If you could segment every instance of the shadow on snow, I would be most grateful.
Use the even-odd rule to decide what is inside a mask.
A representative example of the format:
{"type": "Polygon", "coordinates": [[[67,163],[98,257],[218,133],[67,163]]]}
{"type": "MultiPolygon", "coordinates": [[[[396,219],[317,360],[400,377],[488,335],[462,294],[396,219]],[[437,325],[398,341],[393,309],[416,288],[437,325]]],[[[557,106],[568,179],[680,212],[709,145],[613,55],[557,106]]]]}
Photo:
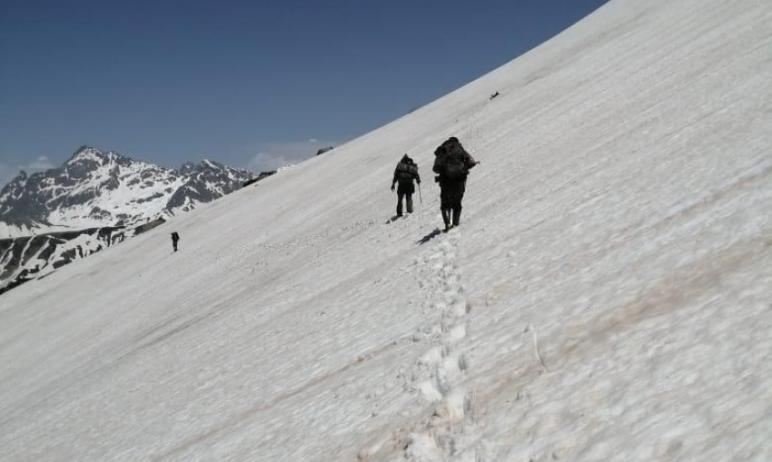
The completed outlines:
{"type": "Polygon", "coordinates": [[[441,230],[438,228],[433,229],[431,232],[424,236],[419,240],[418,239],[417,244],[422,245],[428,242],[440,234],[441,234],[441,230]]]}

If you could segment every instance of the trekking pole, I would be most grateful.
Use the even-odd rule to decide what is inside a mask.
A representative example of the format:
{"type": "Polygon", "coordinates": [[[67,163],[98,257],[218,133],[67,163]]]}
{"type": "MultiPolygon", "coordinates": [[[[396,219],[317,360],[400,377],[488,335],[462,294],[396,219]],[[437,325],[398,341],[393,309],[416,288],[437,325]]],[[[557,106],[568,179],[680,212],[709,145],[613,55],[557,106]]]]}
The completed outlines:
{"type": "Polygon", "coordinates": [[[422,204],[422,198],[421,185],[422,184],[418,183],[419,191],[419,203],[422,204]]]}

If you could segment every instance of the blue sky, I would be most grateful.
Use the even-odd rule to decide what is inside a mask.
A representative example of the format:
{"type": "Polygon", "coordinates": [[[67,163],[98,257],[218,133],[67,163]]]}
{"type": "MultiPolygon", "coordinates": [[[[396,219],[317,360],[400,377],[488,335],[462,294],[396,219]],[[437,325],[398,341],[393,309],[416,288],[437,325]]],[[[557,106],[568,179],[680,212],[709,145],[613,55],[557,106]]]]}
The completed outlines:
{"type": "Polygon", "coordinates": [[[250,1],[69,1],[1,0],[0,5],[0,182],[8,179],[21,168],[33,170],[63,163],[80,145],[87,144],[173,167],[206,157],[239,167],[264,168],[311,155],[318,145],[333,144],[356,137],[438,97],[503,64],[553,36],[603,4],[603,0],[439,1],[314,0],[250,1]]]}

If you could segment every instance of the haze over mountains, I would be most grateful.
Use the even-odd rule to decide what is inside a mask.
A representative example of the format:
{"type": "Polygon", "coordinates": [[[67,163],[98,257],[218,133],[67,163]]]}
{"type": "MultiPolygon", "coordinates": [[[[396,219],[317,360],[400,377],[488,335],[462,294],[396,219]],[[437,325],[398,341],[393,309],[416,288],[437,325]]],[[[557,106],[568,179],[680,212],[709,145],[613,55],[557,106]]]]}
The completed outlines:
{"type": "Polygon", "coordinates": [[[551,461],[772,461],[772,156],[772,53],[772,2],[733,0],[611,0],[590,16],[529,53],[434,102],[357,139],[172,220],[182,237],[180,252],[172,253],[167,233],[159,227],[0,296],[0,445],[7,460],[302,461],[434,462],[551,461]],[[468,179],[461,227],[440,234],[439,192],[430,172],[435,146],[454,134],[480,162],[468,179]],[[415,159],[425,180],[413,215],[391,222],[396,199],[388,190],[395,164],[406,151],[415,159]]]}

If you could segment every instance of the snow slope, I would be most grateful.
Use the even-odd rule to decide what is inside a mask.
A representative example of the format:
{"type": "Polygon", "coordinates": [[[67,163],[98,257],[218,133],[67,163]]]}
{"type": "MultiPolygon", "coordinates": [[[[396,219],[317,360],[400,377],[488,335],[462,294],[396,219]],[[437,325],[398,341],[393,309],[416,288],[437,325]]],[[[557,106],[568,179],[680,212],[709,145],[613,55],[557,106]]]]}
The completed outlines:
{"type": "Polygon", "coordinates": [[[772,2],[738,0],[613,0],[589,17],[528,54],[437,101],[360,138],[174,220],[166,229],[156,229],[0,297],[0,444],[4,460],[411,460],[415,461],[772,460],[772,95],[772,2]],[[439,223],[438,192],[429,172],[434,147],[453,133],[481,163],[469,178],[462,227],[448,234],[432,235],[439,223]],[[388,188],[393,166],[405,151],[415,157],[424,176],[423,203],[412,217],[386,225],[395,201],[388,188]],[[168,235],[171,226],[181,233],[180,252],[172,255],[168,235]]]}

